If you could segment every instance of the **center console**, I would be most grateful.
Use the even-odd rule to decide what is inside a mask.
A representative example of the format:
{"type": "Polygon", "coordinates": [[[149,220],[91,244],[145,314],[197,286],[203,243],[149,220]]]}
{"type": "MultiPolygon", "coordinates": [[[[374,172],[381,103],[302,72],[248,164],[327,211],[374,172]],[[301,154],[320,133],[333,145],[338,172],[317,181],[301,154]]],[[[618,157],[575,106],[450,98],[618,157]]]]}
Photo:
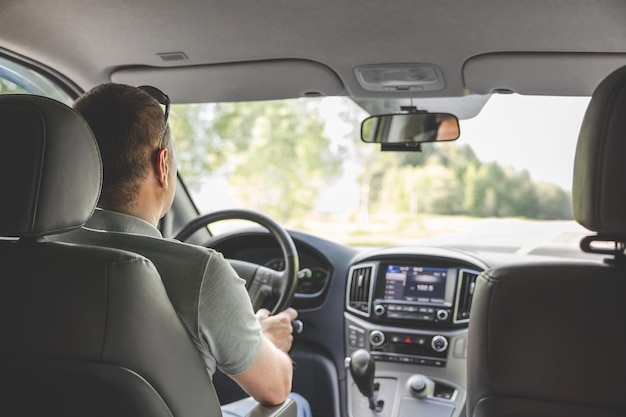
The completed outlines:
{"type": "Polygon", "coordinates": [[[345,331],[346,365],[350,366],[351,356],[369,354],[375,366],[374,379],[376,402],[381,407],[374,411],[351,375],[348,380],[348,412],[351,417],[374,416],[404,417],[408,416],[453,417],[461,414],[465,400],[467,328],[472,296],[476,278],[483,267],[460,256],[452,256],[448,253],[409,255],[405,253],[381,253],[359,260],[350,269],[346,294],[345,331]]]}

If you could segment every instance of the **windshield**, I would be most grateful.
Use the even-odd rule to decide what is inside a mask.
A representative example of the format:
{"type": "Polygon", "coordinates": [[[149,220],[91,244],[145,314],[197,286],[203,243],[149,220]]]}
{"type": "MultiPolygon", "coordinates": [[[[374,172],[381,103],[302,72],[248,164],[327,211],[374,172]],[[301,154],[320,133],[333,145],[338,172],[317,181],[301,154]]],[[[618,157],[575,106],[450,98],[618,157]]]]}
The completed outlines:
{"type": "Polygon", "coordinates": [[[461,135],[457,142],[422,144],[422,152],[380,152],[380,145],[362,143],[360,139],[360,122],[369,115],[349,98],[335,97],[244,103],[228,103],[174,106],[172,120],[179,170],[199,210],[203,213],[226,208],[249,208],[268,214],[289,228],[355,246],[381,246],[423,244],[440,244],[468,249],[488,249],[498,251],[560,253],[578,249],[579,238],[587,232],[572,220],[571,188],[574,152],[579,129],[589,98],[575,98],[503,95],[492,96],[477,117],[461,121],[461,135]]]}

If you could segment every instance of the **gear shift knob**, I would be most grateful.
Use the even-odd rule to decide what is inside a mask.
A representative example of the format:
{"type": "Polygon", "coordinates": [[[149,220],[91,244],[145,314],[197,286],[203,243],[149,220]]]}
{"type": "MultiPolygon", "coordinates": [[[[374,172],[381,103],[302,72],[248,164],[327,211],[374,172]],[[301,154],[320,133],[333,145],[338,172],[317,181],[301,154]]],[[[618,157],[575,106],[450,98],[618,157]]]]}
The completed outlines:
{"type": "Polygon", "coordinates": [[[352,353],[349,368],[353,379],[362,394],[369,399],[374,399],[374,384],[375,362],[368,350],[360,349],[352,353]]]}

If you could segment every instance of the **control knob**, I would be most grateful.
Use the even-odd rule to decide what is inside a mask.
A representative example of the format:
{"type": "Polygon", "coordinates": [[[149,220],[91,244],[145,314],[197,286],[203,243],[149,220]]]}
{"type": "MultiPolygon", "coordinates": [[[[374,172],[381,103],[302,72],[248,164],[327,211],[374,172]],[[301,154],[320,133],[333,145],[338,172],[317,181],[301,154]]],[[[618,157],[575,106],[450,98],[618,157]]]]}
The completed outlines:
{"type": "Polygon", "coordinates": [[[385,336],[383,332],[379,330],[374,330],[370,332],[369,338],[370,344],[374,347],[379,347],[383,345],[385,341],[385,336]]]}
{"type": "Polygon", "coordinates": [[[443,309],[441,309],[436,311],[436,316],[439,321],[445,321],[448,319],[449,315],[448,311],[443,309]]]}
{"type": "Polygon", "coordinates": [[[440,335],[436,335],[438,336],[434,336],[431,342],[431,346],[433,350],[440,353],[445,351],[447,349],[448,345],[448,340],[444,337],[440,335]]]}
{"type": "Polygon", "coordinates": [[[374,306],[374,312],[376,316],[382,316],[384,315],[386,310],[383,304],[378,304],[374,306]]]}

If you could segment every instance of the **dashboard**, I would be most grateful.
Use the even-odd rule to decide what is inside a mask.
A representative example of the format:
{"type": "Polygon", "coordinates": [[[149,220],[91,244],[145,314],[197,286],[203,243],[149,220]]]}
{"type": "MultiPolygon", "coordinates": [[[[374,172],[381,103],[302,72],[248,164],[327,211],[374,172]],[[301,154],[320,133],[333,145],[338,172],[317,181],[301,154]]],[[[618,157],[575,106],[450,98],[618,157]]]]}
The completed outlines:
{"type": "MultiPolygon", "coordinates": [[[[308,272],[299,279],[294,301],[294,307],[298,309],[318,307],[323,302],[329,280],[333,272],[333,268],[326,256],[312,246],[301,240],[294,240],[298,254],[300,271],[306,270],[308,272]]],[[[266,233],[249,232],[229,235],[215,242],[210,245],[218,250],[228,259],[235,259],[249,262],[264,266],[279,271],[284,270],[284,259],[280,249],[273,237],[266,233]]]]}
{"type": "MultiPolygon", "coordinates": [[[[352,247],[301,232],[289,231],[298,251],[300,268],[310,269],[311,274],[300,280],[293,303],[304,325],[303,332],[295,335],[290,355],[295,365],[292,391],[304,395],[312,406],[314,415],[360,417],[406,417],[410,416],[459,417],[463,415],[467,392],[467,359],[468,329],[476,279],[483,270],[509,264],[529,262],[533,263],[564,259],[540,255],[421,246],[368,249],[352,247]],[[371,402],[363,393],[353,375],[353,358],[371,358],[375,412],[370,408],[371,402]]],[[[282,269],[282,256],[278,244],[266,230],[256,229],[227,233],[214,237],[207,244],[232,259],[244,260],[276,269],[282,269]]],[[[229,397],[230,389],[222,390],[221,383],[215,383],[219,397],[226,403],[241,397],[229,397]]]]}
{"type": "MultiPolygon", "coordinates": [[[[310,277],[300,280],[293,304],[304,324],[304,331],[295,337],[291,356],[297,365],[293,390],[302,394],[319,408],[315,412],[321,415],[373,416],[368,400],[360,391],[350,372],[349,363],[356,352],[367,351],[375,365],[375,390],[377,401],[384,405],[375,415],[382,417],[417,415],[456,417],[462,414],[466,396],[467,334],[474,285],[478,275],[489,267],[512,262],[510,255],[491,254],[486,258],[475,253],[453,249],[426,247],[394,247],[364,251],[302,233],[290,231],[299,255],[300,267],[311,270],[310,277]],[[426,389],[416,389],[423,384],[426,389]]],[[[216,238],[209,244],[229,258],[244,260],[279,270],[283,267],[281,251],[271,236],[263,230],[250,230],[216,238]]]]}
{"type": "MultiPolygon", "coordinates": [[[[465,253],[447,249],[425,248],[388,248],[371,252],[354,260],[348,273],[345,302],[345,335],[346,357],[351,358],[359,351],[368,351],[375,363],[376,399],[384,405],[378,414],[391,416],[402,415],[419,415],[423,412],[430,416],[458,416],[462,412],[466,394],[467,329],[472,298],[476,277],[487,267],[482,261],[465,253]]],[[[369,405],[362,401],[363,395],[349,374],[348,404],[351,417],[369,415],[369,405]]]]}

